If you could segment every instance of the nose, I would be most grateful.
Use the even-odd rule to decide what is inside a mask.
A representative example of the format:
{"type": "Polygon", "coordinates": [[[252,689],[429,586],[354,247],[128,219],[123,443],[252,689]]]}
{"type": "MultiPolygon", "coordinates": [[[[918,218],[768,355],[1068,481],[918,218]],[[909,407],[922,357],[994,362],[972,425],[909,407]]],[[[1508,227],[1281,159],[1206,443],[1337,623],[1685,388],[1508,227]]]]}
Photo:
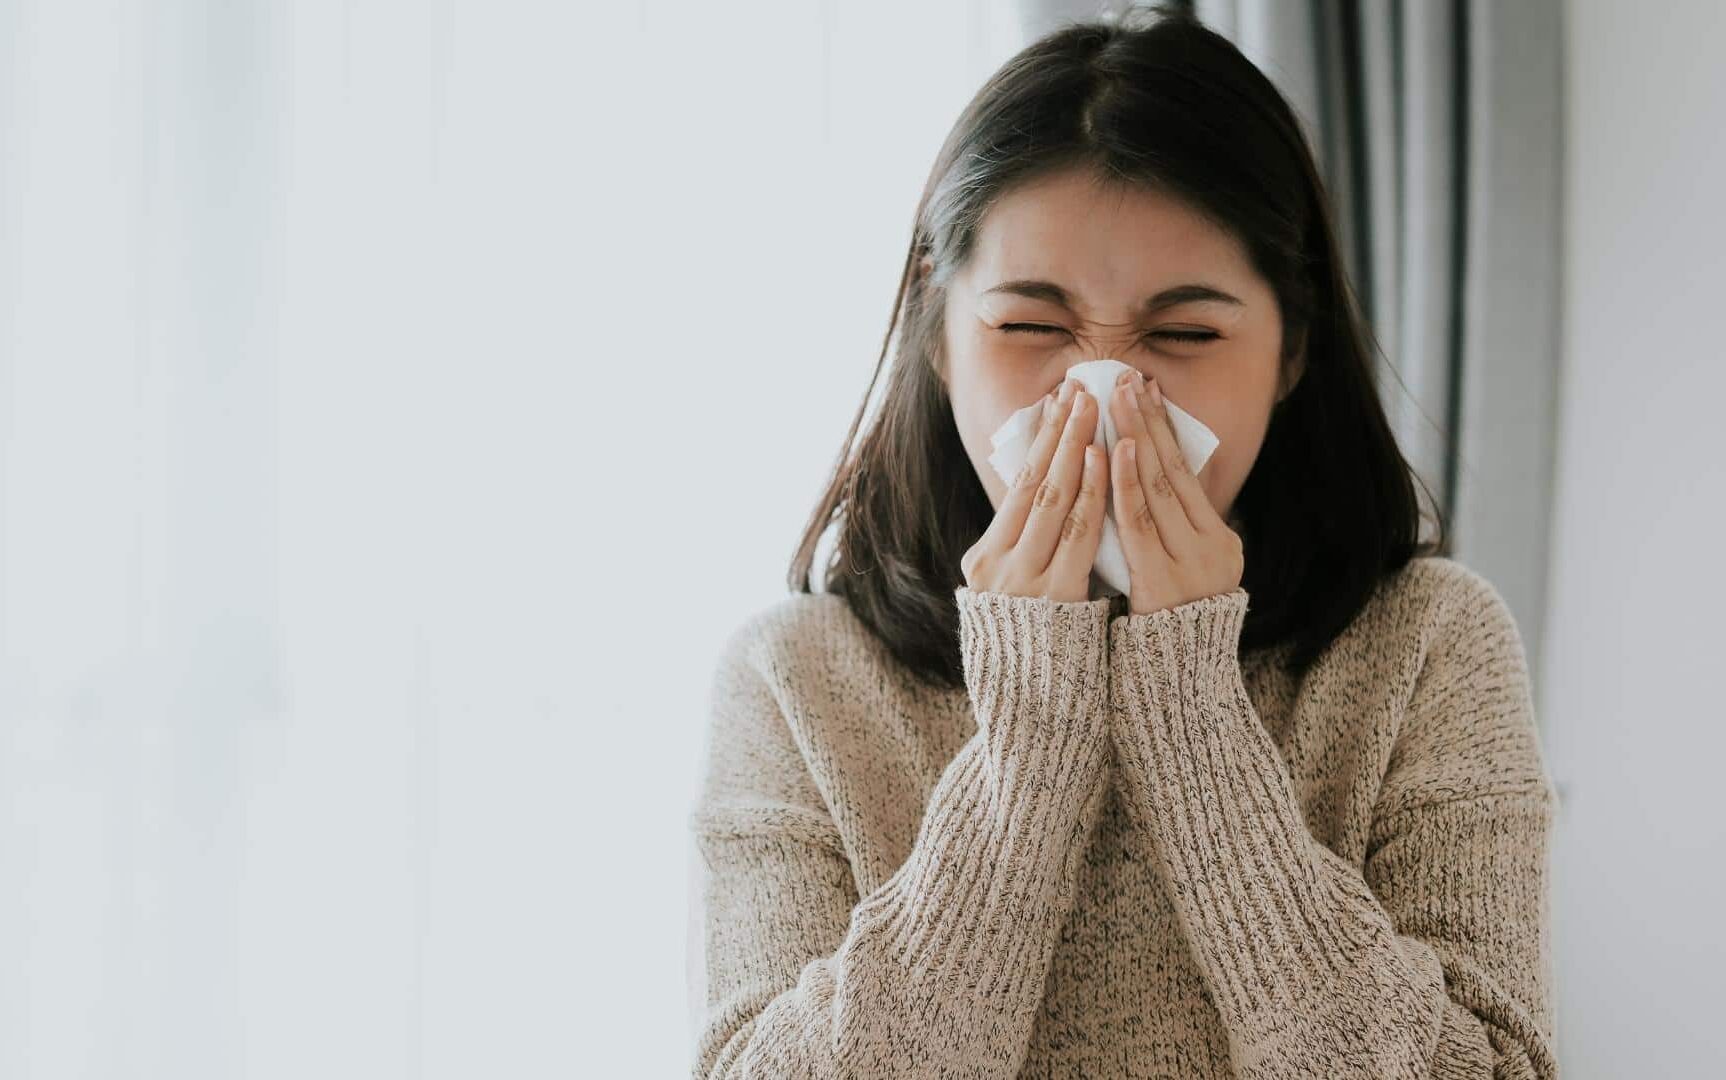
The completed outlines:
{"type": "Polygon", "coordinates": [[[1113,358],[1124,363],[1128,362],[1122,354],[1128,352],[1137,339],[1136,331],[1129,329],[1121,332],[1077,332],[1074,336],[1076,345],[1083,353],[1086,360],[1113,358]]]}
{"type": "Polygon", "coordinates": [[[1077,364],[1103,360],[1112,360],[1125,368],[1109,381],[1108,386],[1098,388],[1099,405],[1108,408],[1107,395],[1112,394],[1122,380],[1131,380],[1135,372],[1147,382],[1155,375],[1147,364],[1137,363],[1107,349],[1101,349],[1076,358],[1069,354],[1061,357],[1057,362],[1059,366],[1053,373],[1056,377],[1051,391],[1058,394],[1065,383],[1071,382],[1076,386],[1081,385],[1077,380],[1068,378],[1065,373],[1077,364]]]}

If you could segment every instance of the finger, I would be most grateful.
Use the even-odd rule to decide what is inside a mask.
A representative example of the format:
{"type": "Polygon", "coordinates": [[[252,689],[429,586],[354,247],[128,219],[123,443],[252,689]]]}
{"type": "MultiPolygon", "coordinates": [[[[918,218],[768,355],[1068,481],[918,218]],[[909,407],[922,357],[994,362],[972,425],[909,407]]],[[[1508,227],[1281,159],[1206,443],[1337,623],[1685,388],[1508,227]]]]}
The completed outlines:
{"type": "Polygon", "coordinates": [[[1162,399],[1159,385],[1153,377],[1141,389],[1140,398],[1147,426],[1175,495],[1185,511],[1190,524],[1195,530],[1217,518],[1215,511],[1179,445],[1166,404],[1162,399]]]}
{"type": "Polygon", "coordinates": [[[1055,418],[1065,418],[1067,385],[1043,395],[1043,412],[1037,416],[1037,429],[1030,437],[1030,446],[1016,473],[1011,476],[996,513],[973,550],[1010,550],[1025,527],[1025,514],[1030,511],[1030,504],[1055,452],[1055,441],[1060,435],[1060,425],[1055,418]]]}
{"type": "Polygon", "coordinates": [[[1088,592],[1088,580],[1099,546],[1106,504],[1105,499],[1109,473],[1106,454],[1093,444],[1083,446],[1082,474],[1079,488],[1072,506],[1064,522],[1061,537],[1050,565],[1050,576],[1055,583],[1067,591],[1088,592]]]}
{"type": "Polygon", "coordinates": [[[1028,577],[1040,576],[1048,568],[1078,489],[1082,475],[1084,447],[1093,441],[1097,416],[1094,399],[1082,389],[1076,389],[1047,473],[1036,489],[1024,529],[1010,557],[1019,572],[1028,577]]]}
{"type": "Polygon", "coordinates": [[[1013,478],[995,516],[979,541],[979,545],[1005,551],[1013,546],[1021,534],[1037,488],[1047,471],[1070,407],[1071,391],[1077,384],[1067,379],[1057,393],[1045,395],[1043,413],[1025,460],[1013,478]]]}
{"type": "Polygon", "coordinates": [[[1134,439],[1137,464],[1135,476],[1144,503],[1163,547],[1170,556],[1179,557],[1194,549],[1197,536],[1158,456],[1135,379],[1129,374],[1113,395],[1117,427],[1121,437],[1134,439]]]}
{"type": "Polygon", "coordinates": [[[1154,567],[1146,564],[1166,563],[1170,557],[1148,506],[1140,479],[1136,455],[1138,440],[1124,434],[1117,442],[1111,471],[1112,493],[1116,526],[1131,569],[1135,574],[1154,567]]]}

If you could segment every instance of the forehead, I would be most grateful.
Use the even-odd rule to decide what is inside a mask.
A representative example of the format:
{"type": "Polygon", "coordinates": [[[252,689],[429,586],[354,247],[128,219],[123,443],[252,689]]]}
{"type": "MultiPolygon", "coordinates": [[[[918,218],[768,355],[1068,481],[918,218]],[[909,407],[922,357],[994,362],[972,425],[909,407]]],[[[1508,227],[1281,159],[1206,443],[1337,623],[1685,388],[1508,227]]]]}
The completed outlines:
{"type": "Polygon", "coordinates": [[[1100,183],[1088,172],[1064,172],[1024,183],[1006,192],[988,209],[980,223],[971,261],[976,288],[985,289],[1002,279],[1047,278],[1064,283],[1079,296],[1098,301],[1140,293],[1170,279],[1197,276],[1229,282],[1246,291],[1253,275],[1245,250],[1234,236],[1174,197],[1157,191],[1100,183]]]}

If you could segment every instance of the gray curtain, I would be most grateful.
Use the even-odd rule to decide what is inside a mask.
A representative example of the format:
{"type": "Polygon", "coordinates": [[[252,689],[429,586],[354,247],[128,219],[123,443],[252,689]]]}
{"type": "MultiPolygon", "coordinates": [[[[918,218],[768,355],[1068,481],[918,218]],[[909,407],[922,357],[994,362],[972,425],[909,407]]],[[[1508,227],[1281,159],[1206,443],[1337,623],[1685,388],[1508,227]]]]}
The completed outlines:
{"type": "MultiPolygon", "coordinates": [[[[1345,258],[1379,345],[1378,387],[1405,454],[1446,516],[1454,555],[1491,579],[1516,613],[1538,686],[1553,481],[1559,350],[1558,293],[1561,143],[1561,0],[1420,0],[1197,0],[1187,6],[1207,25],[1236,43],[1282,90],[1304,122],[1335,205],[1345,258]]],[[[1026,0],[1018,7],[1027,41],[1070,19],[1107,16],[1124,8],[1122,3],[1026,0]]]]}

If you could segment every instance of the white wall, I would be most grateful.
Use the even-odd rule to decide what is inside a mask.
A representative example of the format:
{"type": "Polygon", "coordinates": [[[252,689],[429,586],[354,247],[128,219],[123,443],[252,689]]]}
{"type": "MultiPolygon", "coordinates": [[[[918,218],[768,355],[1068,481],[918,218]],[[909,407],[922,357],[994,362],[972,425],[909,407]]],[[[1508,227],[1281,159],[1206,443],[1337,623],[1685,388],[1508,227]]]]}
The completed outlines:
{"type": "Polygon", "coordinates": [[[723,639],[751,610],[782,597],[787,561],[875,363],[928,163],[967,97],[1018,45],[1016,15],[996,0],[865,0],[550,4],[534,0],[0,0],[0,1078],[7,1080],[687,1076],[684,852],[711,674],[723,639]]]}
{"type": "Polygon", "coordinates": [[[1552,771],[1568,789],[1555,851],[1555,931],[1561,1054],[1566,1079],[1719,1075],[1726,1053],[1721,973],[1726,967],[1726,829],[1722,826],[1726,722],[1720,675],[1726,652],[1720,606],[1726,595],[1722,412],[1726,399],[1726,73],[1719,56],[1726,39],[1726,6],[1710,0],[1643,5],[1587,0],[1568,9],[1564,359],[1550,607],[1541,691],[1552,771]]]}

